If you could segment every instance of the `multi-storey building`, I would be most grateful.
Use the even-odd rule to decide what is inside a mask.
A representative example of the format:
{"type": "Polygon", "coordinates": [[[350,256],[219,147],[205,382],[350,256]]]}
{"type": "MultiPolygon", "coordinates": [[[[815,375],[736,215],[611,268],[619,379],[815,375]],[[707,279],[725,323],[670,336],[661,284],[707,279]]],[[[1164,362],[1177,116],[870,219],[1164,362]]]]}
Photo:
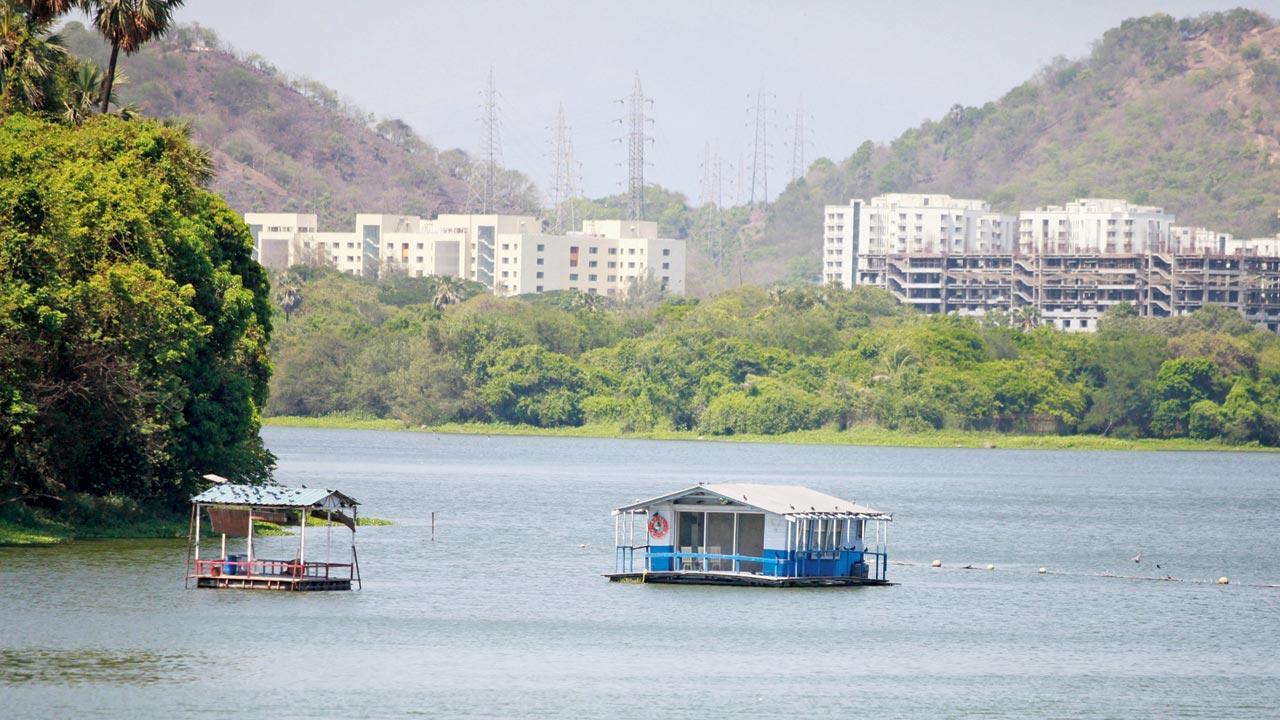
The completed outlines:
{"type": "Polygon", "coordinates": [[[412,276],[445,275],[475,280],[501,296],[569,289],[609,296],[624,296],[634,284],[652,280],[673,294],[684,294],[686,266],[685,241],[659,237],[655,222],[612,220],[585,220],[581,231],[560,235],[544,234],[538,219],[528,216],[446,214],[427,220],[412,215],[358,214],[353,232],[316,232],[316,216],[251,212],[245,216],[255,239],[255,257],[265,265],[280,269],[296,264],[328,264],[350,274],[373,277],[401,274],[412,276]]]}
{"type": "Polygon", "coordinates": [[[860,237],[858,229],[863,204],[862,200],[852,199],[847,206],[835,205],[827,205],[824,209],[823,277],[824,283],[842,286],[847,288],[855,285],[860,237]]]}
{"type": "Polygon", "coordinates": [[[609,296],[624,296],[632,285],[650,280],[660,284],[671,294],[683,294],[685,281],[685,242],[680,240],[658,238],[657,223],[642,221],[606,220],[586,220],[581,231],[561,236],[542,234],[502,234],[497,237],[495,292],[504,296],[566,289],[609,296]]]}
{"type": "Polygon", "coordinates": [[[1020,212],[1019,220],[1018,251],[1023,254],[1137,254],[1165,251],[1170,227],[1175,217],[1158,207],[1136,205],[1123,200],[1088,198],[1077,200],[1062,206],[1050,206],[1020,212]]]}
{"type": "MultiPolygon", "coordinates": [[[[1162,209],[1108,199],[1089,199],[1022,212],[1015,226],[1008,217],[991,214],[985,203],[924,195],[887,195],[865,204],[852,200],[846,213],[862,219],[843,235],[831,231],[833,213],[845,206],[827,206],[823,256],[829,258],[836,247],[856,255],[852,282],[886,288],[902,302],[932,313],[982,314],[994,310],[1034,309],[1042,320],[1068,331],[1092,331],[1107,308],[1120,303],[1133,304],[1143,316],[1183,315],[1211,303],[1237,309],[1247,320],[1280,330],[1280,237],[1237,240],[1228,234],[1173,225],[1174,217],[1162,209]],[[976,213],[976,232],[968,233],[968,212],[976,213]],[[990,235],[981,233],[985,218],[990,235]]],[[[828,269],[826,281],[848,283],[848,272],[840,276],[828,269]]]]}
{"type": "Polygon", "coordinates": [[[313,214],[281,213],[247,213],[244,218],[254,239],[254,258],[264,266],[282,268],[300,262],[302,245],[301,238],[314,235],[317,227],[317,217],[313,214]]]}

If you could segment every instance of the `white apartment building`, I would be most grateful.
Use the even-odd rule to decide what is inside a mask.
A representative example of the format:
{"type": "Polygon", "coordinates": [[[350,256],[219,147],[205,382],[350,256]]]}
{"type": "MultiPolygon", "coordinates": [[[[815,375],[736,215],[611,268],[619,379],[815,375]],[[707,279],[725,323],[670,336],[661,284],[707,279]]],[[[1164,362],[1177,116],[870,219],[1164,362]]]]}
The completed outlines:
{"type": "Polygon", "coordinates": [[[475,280],[501,296],[569,290],[616,297],[625,296],[632,284],[650,279],[661,284],[671,294],[685,293],[686,241],[658,237],[657,223],[619,220],[585,220],[581,231],[560,235],[543,234],[539,220],[531,216],[447,214],[428,220],[409,215],[357,213],[354,232],[317,232],[315,215],[272,213],[250,213],[245,216],[255,240],[255,259],[269,267],[283,269],[295,264],[329,264],[343,272],[367,277],[447,275],[475,280]]]}
{"type": "Polygon", "coordinates": [[[586,220],[581,231],[560,235],[514,233],[498,235],[495,256],[495,294],[513,295],[561,290],[573,290],[612,297],[624,297],[633,284],[650,280],[660,283],[668,293],[680,295],[685,293],[686,249],[684,240],[659,238],[656,222],[623,220],[586,220]]]}
{"type": "Polygon", "coordinates": [[[828,205],[824,207],[823,282],[847,288],[851,288],[856,283],[856,270],[860,236],[858,226],[862,210],[863,200],[851,199],[848,205],[828,205]]]}
{"type": "Polygon", "coordinates": [[[1041,321],[1070,332],[1093,331],[1108,308],[1121,303],[1132,304],[1142,316],[1181,316],[1211,303],[1235,309],[1250,321],[1280,332],[1280,237],[1241,239],[1207,229],[1174,225],[1174,216],[1161,208],[1138,205],[1121,200],[1088,198],[1020,213],[1016,226],[1011,217],[994,214],[983,201],[953,199],[943,195],[890,194],[844,206],[825,206],[823,239],[824,281],[885,287],[900,301],[924,312],[980,315],[993,310],[1034,309],[1041,321]]]}
{"type": "Polygon", "coordinates": [[[889,255],[912,254],[1010,253],[1016,235],[1017,222],[1014,216],[993,212],[986,201],[956,198],[943,194],[891,193],[873,197],[869,202],[854,198],[846,205],[829,205],[824,208],[824,281],[850,287],[856,284],[884,285],[886,268],[882,258],[889,255]]]}
{"type": "Polygon", "coordinates": [[[1120,199],[1084,198],[1059,206],[1049,206],[1021,212],[1019,216],[1018,252],[1025,254],[1140,254],[1166,251],[1169,232],[1175,217],[1158,207],[1137,205],[1120,199]]]}
{"type": "Polygon", "coordinates": [[[1227,253],[1235,241],[1232,234],[1218,232],[1201,227],[1195,227],[1171,225],[1169,229],[1169,240],[1168,245],[1171,251],[1181,254],[1202,254],[1207,253],[1220,254],[1227,253]]]}
{"type": "Polygon", "coordinates": [[[254,239],[254,259],[266,267],[285,268],[300,261],[301,253],[300,237],[315,234],[317,226],[317,217],[313,214],[281,213],[247,213],[244,218],[254,239]]]}

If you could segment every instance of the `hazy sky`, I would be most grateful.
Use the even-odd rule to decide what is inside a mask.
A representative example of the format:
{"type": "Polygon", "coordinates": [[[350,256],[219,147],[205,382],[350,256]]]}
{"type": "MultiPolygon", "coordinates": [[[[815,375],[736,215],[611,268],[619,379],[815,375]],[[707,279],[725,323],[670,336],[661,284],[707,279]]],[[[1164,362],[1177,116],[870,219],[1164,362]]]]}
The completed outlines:
{"type": "MultiPolygon", "coordinates": [[[[545,190],[551,174],[550,131],[558,104],[563,103],[571,127],[587,195],[598,196],[621,191],[626,172],[619,100],[629,93],[636,70],[652,100],[653,136],[646,179],[699,197],[700,167],[706,142],[717,148],[723,160],[726,200],[731,200],[729,165],[751,157],[750,95],[763,86],[776,108],[770,117],[770,196],[775,196],[791,178],[792,117],[802,96],[811,136],[805,159],[847,157],[863,140],[885,141],[958,103],[974,106],[997,98],[1056,56],[1081,57],[1101,34],[1125,18],[1163,11],[1178,17],[1240,5],[1239,0],[1088,0],[1056,3],[1002,0],[986,2],[723,2],[607,1],[465,2],[293,0],[189,0],[177,17],[213,28],[239,50],[257,52],[288,73],[312,76],[374,114],[402,118],[438,147],[478,148],[481,91],[492,64],[499,89],[504,162],[529,174],[545,190]]],[[[1280,17],[1280,0],[1265,0],[1252,5],[1280,17]]]]}

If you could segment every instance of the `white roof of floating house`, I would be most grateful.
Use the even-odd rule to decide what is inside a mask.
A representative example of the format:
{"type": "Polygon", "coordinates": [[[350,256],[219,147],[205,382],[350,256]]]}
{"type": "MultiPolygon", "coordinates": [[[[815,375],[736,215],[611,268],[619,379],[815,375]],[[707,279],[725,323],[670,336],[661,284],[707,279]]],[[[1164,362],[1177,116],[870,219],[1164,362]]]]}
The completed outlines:
{"type": "Polygon", "coordinates": [[[217,484],[193,497],[192,502],[205,504],[228,505],[242,505],[260,507],[321,507],[325,508],[352,507],[358,505],[357,501],[340,492],[321,488],[294,487],[267,485],[217,484]]]}
{"type": "Polygon", "coordinates": [[[727,484],[700,484],[681,490],[616,508],[614,514],[640,510],[662,502],[684,500],[686,505],[739,503],[769,513],[791,517],[834,517],[858,519],[892,520],[892,515],[801,486],[760,484],[731,483],[727,484]]]}

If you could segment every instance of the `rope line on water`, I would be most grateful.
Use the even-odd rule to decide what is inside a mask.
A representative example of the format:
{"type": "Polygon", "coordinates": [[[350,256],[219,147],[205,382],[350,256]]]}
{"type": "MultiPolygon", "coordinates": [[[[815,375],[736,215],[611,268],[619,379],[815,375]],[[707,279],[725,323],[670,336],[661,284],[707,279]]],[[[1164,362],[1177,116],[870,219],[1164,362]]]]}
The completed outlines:
{"type": "MultiPolygon", "coordinates": [[[[1082,577],[1120,579],[1136,581],[1170,582],[1175,583],[1200,584],[1276,589],[1280,589],[1280,583],[1246,583],[1230,581],[1224,576],[1216,580],[1208,579],[1181,578],[1170,575],[1158,576],[1129,575],[1106,571],[1095,573],[1052,570],[1042,567],[1035,572],[1040,575],[1050,575],[1068,577],[1082,577]]],[[[888,564],[893,565],[915,567],[928,565],[933,569],[950,569],[995,571],[995,564],[986,564],[968,563],[964,565],[947,567],[937,560],[927,563],[897,560],[888,564]]]]}

